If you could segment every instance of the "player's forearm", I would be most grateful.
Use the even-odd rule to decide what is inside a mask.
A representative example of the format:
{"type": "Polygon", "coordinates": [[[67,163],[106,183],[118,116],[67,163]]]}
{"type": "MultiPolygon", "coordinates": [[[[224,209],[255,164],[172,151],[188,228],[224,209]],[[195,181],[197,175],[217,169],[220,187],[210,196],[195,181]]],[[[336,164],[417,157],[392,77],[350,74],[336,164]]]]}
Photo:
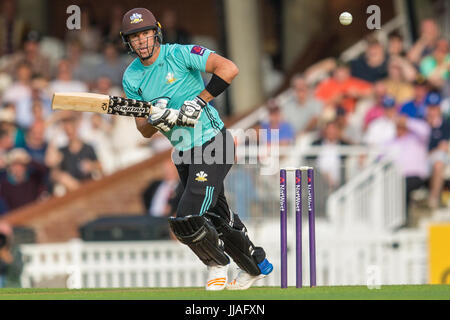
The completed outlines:
{"type": "Polygon", "coordinates": [[[145,118],[135,118],[136,126],[139,131],[142,135],[142,136],[146,138],[150,138],[158,131],[155,127],[151,126],[145,118]]]}

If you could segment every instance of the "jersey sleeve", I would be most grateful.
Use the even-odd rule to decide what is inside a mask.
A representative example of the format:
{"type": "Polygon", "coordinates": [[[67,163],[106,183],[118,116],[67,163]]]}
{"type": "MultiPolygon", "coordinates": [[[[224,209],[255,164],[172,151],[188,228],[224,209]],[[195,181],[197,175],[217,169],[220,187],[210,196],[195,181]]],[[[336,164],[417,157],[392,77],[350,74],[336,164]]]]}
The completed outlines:
{"type": "Polygon", "coordinates": [[[193,70],[198,70],[205,73],[207,59],[211,53],[215,52],[199,45],[179,45],[176,51],[176,59],[181,63],[188,69],[193,70]]]}
{"type": "Polygon", "coordinates": [[[122,83],[123,89],[127,98],[131,99],[142,100],[142,99],[138,94],[132,87],[129,83],[126,77],[124,75],[122,83]]]}

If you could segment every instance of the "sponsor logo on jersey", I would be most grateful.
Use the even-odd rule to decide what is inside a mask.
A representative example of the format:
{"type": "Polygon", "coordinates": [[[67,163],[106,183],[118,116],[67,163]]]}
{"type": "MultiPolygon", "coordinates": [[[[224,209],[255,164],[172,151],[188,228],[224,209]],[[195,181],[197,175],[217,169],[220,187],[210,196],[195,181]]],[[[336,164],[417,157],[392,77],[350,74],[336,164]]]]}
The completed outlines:
{"type": "Polygon", "coordinates": [[[191,48],[191,52],[192,54],[196,54],[202,56],[203,56],[204,53],[206,49],[204,47],[196,45],[197,46],[193,46],[192,50],[191,48]]]}

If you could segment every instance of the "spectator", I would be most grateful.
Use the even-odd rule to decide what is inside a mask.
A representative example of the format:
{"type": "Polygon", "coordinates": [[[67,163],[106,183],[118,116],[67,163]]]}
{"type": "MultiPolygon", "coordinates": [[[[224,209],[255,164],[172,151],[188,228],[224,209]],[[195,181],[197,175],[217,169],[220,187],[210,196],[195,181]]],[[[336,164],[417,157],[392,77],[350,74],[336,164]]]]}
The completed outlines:
{"type": "Polygon", "coordinates": [[[89,61],[88,55],[84,54],[84,52],[81,44],[77,39],[69,41],[66,45],[66,59],[69,63],[70,67],[72,71],[72,76],[73,80],[75,80],[89,83],[94,80],[94,75],[92,71],[94,67],[92,62],[89,61]]]}
{"type": "Polygon", "coordinates": [[[446,80],[449,79],[450,71],[450,54],[448,46],[448,41],[444,39],[437,40],[436,46],[432,54],[429,55],[422,59],[420,63],[420,71],[423,76],[433,85],[440,88],[443,87],[446,80]]]}
{"type": "Polygon", "coordinates": [[[322,176],[324,176],[330,189],[334,189],[340,185],[344,176],[343,168],[344,170],[343,162],[346,158],[345,156],[341,156],[341,153],[338,147],[348,145],[348,143],[341,138],[341,133],[339,125],[336,121],[332,120],[332,121],[327,122],[321,132],[321,137],[313,142],[311,146],[319,146],[321,147],[317,157],[311,157],[307,160],[311,160],[315,159],[316,165],[322,176]]]}
{"type": "Polygon", "coordinates": [[[32,124],[29,129],[26,135],[25,142],[25,149],[33,160],[45,166],[45,157],[48,145],[45,139],[45,123],[41,121],[37,121],[32,124]]]}
{"type": "Polygon", "coordinates": [[[387,89],[385,85],[384,81],[379,81],[374,84],[373,94],[374,92],[374,104],[366,113],[364,117],[363,127],[363,131],[366,131],[370,123],[377,118],[384,114],[384,109],[383,102],[387,94],[387,89]]]}
{"type": "Polygon", "coordinates": [[[0,288],[4,288],[6,285],[6,280],[9,268],[12,264],[14,259],[11,250],[11,246],[13,231],[10,225],[5,222],[0,221],[0,288]]]}
{"type": "Polygon", "coordinates": [[[398,113],[395,101],[393,97],[386,96],[383,100],[382,107],[383,105],[383,110],[382,115],[371,121],[367,128],[365,135],[363,140],[368,146],[379,147],[384,145],[395,138],[396,134],[396,118],[398,113]]]}
{"type": "Polygon", "coordinates": [[[302,134],[310,131],[316,129],[319,115],[320,115],[322,108],[322,102],[315,98],[311,87],[306,82],[305,78],[301,75],[295,75],[291,81],[291,88],[289,96],[283,102],[279,102],[283,117],[293,128],[296,134],[302,134]]]}
{"type": "Polygon", "coordinates": [[[110,79],[113,85],[117,86],[121,86],[122,82],[122,77],[127,65],[121,58],[118,53],[115,45],[112,41],[108,41],[104,44],[103,55],[103,61],[97,66],[97,70],[96,74],[110,79]]]}
{"type": "Polygon", "coordinates": [[[408,59],[415,65],[418,66],[421,60],[426,56],[430,54],[434,51],[437,41],[440,36],[440,32],[439,28],[437,24],[434,20],[430,19],[426,19],[421,22],[420,36],[413,46],[409,51],[407,55],[408,59]]]}
{"type": "Polygon", "coordinates": [[[410,224],[409,216],[410,201],[412,192],[424,186],[426,180],[428,176],[429,171],[427,166],[428,162],[428,144],[430,133],[430,127],[424,120],[409,118],[404,115],[400,115],[396,120],[396,135],[394,139],[383,146],[382,153],[390,157],[401,172],[406,182],[406,208],[407,215],[404,227],[410,224]]]}
{"type": "Polygon", "coordinates": [[[88,90],[86,84],[80,81],[74,80],[72,77],[72,71],[70,63],[66,60],[62,59],[59,63],[58,67],[58,71],[56,79],[50,82],[49,90],[51,95],[55,92],[87,92],[88,90]]]}
{"type": "Polygon", "coordinates": [[[171,161],[167,160],[164,164],[164,179],[159,179],[152,181],[144,191],[142,196],[145,208],[148,215],[156,217],[168,217],[173,215],[176,211],[179,200],[182,194],[181,189],[178,188],[179,184],[181,186],[177,170],[171,161]]]}
{"type": "Polygon", "coordinates": [[[388,77],[384,81],[388,94],[394,98],[397,103],[402,104],[412,99],[414,95],[414,90],[412,85],[406,80],[405,73],[399,60],[391,59],[388,65],[388,77]]]}
{"type": "Polygon", "coordinates": [[[6,177],[3,177],[0,181],[0,196],[5,202],[8,211],[13,210],[32,202],[44,196],[46,191],[45,180],[47,173],[46,167],[32,160],[28,153],[23,149],[17,148],[10,151],[7,155],[7,166],[6,177]]]}
{"type": "Polygon", "coordinates": [[[440,105],[441,99],[439,92],[430,92],[427,99],[427,108],[426,119],[431,128],[430,140],[428,145],[429,153],[429,159],[431,171],[430,188],[430,193],[428,201],[428,204],[431,209],[436,209],[440,204],[440,196],[444,182],[446,165],[448,164],[448,151],[450,135],[450,122],[443,118],[440,105]]]}
{"type": "Polygon", "coordinates": [[[395,62],[401,67],[403,76],[406,81],[411,82],[415,80],[417,76],[417,70],[415,66],[407,59],[406,54],[404,47],[403,37],[397,32],[392,32],[388,37],[388,47],[387,51],[389,58],[388,62],[395,62]]]}
{"type": "Polygon", "coordinates": [[[354,111],[356,103],[358,99],[369,96],[372,91],[372,85],[369,83],[351,76],[349,66],[339,61],[336,68],[333,72],[333,76],[323,81],[317,86],[315,96],[325,104],[325,108],[334,108],[338,105],[342,105],[347,112],[351,113],[354,111]]]}
{"type": "Polygon", "coordinates": [[[420,119],[425,119],[425,112],[426,108],[425,101],[428,91],[428,83],[422,76],[418,76],[416,80],[415,80],[413,84],[414,90],[414,96],[412,100],[404,104],[400,109],[400,113],[408,116],[409,117],[420,119]]]}
{"type": "Polygon", "coordinates": [[[387,75],[387,65],[388,59],[386,54],[382,45],[379,41],[374,38],[369,38],[367,41],[367,47],[365,53],[350,62],[352,76],[362,79],[371,83],[384,79],[387,75]]]}
{"type": "Polygon", "coordinates": [[[16,10],[16,0],[3,0],[0,13],[0,56],[5,55],[11,54],[19,50],[22,44],[22,40],[26,33],[28,28],[24,20],[17,17],[16,10]]]}
{"type": "Polygon", "coordinates": [[[15,105],[15,118],[19,126],[26,128],[31,124],[32,120],[31,112],[32,102],[32,87],[31,89],[32,72],[29,63],[24,61],[17,65],[16,76],[16,80],[5,92],[3,96],[4,101],[12,103],[15,105]]]}
{"type": "Polygon", "coordinates": [[[399,33],[395,31],[388,35],[387,53],[388,53],[390,58],[395,57],[400,57],[405,58],[406,56],[406,51],[404,45],[404,41],[403,36],[399,33]]]}
{"type": "Polygon", "coordinates": [[[50,144],[46,159],[46,164],[53,169],[51,173],[51,178],[56,185],[55,187],[60,189],[53,190],[60,193],[77,189],[80,185],[82,181],[100,177],[102,174],[102,167],[92,146],[80,139],[78,133],[78,128],[80,120],[78,115],[67,111],[61,119],[64,131],[68,139],[68,145],[57,149],[50,144]]]}
{"type": "Polygon", "coordinates": [[[89,118],[87,122],[88,126],[83,127],[83,133],[84,134],[80,135],[83,141],[92,146],[95,152],[102,167],[102,170],[107,174],[111,173],[115,168],[115,156],[113,151],[113,147],[111,142],[110,135],[112,128],[112,124],[103,116],[99,114],[91,113],[89,118]]]}
{"type": "Polygon", "coordinates": [[[190,34],[178,25],[179,21],[177,18],[177,15],[175,11],[169,9],[169,10],[164,11],[162,17],[161,21],[162,25],[163,41],[166,43],[191,44],[191,38],[190,34]]]}
{"type": "Polygon", "coordinates": [[[272,139],[273,131],[271,130],[279,130],[279,145],[288,145],[293,143],[295,139],[295,134],[294,130],[290,124],[283,119],[280,108],[274,100],[270,100],[268,103],[268,119],[262,122],[260,128],[267,131],[266,141],[269,145],[273,143],[272,139]]]}
{"type": "Polygon", "coordinates": [[[0,129],[7,131],[11,138],[13,142],[13,146],[18,147],[23,147],[25,144],[25,135],[23,129],[17,126],[15,119],[15,115],[13,111],[9,109],[0,110],[0,129]]]}
{"type": "Polygon", "coordinates": [[[36,31],[30,31],[25,38],[23,46],[23,50],[17,52],[12,55],[6,67],[5,71],[12,75],[13,75],[19,64],[24,61],[30,66],[33,76],[37,76],[42,77],[48,80],[50,77],[50,60],[40,52],[40,47],[41,35],[36,31]]]}

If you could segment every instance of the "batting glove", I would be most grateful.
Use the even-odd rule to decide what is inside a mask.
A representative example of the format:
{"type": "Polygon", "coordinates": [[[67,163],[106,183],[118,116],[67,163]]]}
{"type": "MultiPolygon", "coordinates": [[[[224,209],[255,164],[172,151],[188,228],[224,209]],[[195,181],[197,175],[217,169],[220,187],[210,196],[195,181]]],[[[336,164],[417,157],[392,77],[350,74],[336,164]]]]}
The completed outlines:
{"type": "Polygon", "coordinates": [[[170,131],[175,125],[177,121],[179,114],[178,110],[170,109],[166,108],[167,100],[159,99],[153,107],[151,116],[148,119],[148,123],[161,131],[166,132],[170,131]]]}
{"type": "Polygon", "coordinates": [[[202,112],[202,108],[206,106],[207,103],[204,100],[197,96],[194,100],[186,101],[184,103],[180,108],[178,117],[177,121],[177,125],[183,126],[194,127],[198,121],[202,112]]]}

